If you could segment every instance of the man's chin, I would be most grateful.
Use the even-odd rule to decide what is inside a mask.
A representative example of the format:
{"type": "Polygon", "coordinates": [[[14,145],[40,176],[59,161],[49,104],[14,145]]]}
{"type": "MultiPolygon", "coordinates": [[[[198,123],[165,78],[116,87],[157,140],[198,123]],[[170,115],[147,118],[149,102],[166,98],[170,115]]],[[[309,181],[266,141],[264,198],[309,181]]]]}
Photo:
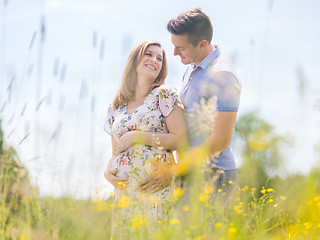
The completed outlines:
{"type": "Polygon", "coordinates": [[[186,60],[188,59],[182,58],[181,59],[181,63],[185,65],[191,64],[186,60]]]}

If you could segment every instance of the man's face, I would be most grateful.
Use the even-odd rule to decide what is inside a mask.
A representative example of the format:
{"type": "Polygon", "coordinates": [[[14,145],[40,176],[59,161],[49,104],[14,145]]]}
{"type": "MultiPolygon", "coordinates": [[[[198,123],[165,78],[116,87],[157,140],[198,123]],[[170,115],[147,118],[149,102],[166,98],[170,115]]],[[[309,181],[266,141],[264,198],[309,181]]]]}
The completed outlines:
{"type": "Polygon", "coordinates": [[[174,47],[174,55],[177,56],[177,55],[181,58],[181,62],[185,65],[193,63],[197,64],[196,65],[197,67],[202,60],[200,48],[200,43],[195,47],[194,48],[193,44],[188,41],[188,36],[186,35],[181,35],[171,34],[171,42],[173,43],[174,47]]]}

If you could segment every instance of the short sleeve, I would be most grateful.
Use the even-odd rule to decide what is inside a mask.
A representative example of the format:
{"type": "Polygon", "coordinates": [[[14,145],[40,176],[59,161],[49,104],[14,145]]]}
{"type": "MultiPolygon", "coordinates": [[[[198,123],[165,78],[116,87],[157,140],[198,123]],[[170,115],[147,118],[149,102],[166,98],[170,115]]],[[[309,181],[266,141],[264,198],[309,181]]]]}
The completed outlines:
{"type": "Polygon", "coordinates": [[[111,132],[111,128],[114,121],[114,110],[112,106],[110,105],[108,109],[107,115],[104,126],[104,130],[110,135],[112,135],[111,132]]]}
{"type": "Polygon", "coordinates": [[[177,90],[172,87],[166,85],[162,85],[160,88],[159,93],[159,108],[164,117],[167,117],[176,106],[178,106],[183,109],[183,106],[178,96],[177,90]]]}
{"type": "Polygon", "coordinates": [[[238,80],[231,72],[225,71],[220,71],[218,72],[217,72],[212,75],[213,79],[213,87],[212,85],[209,89],[211,97],[212,96],[217,96],[217,110],[220,111],[238,111],[240,99],[241,86],[238,80]]]}

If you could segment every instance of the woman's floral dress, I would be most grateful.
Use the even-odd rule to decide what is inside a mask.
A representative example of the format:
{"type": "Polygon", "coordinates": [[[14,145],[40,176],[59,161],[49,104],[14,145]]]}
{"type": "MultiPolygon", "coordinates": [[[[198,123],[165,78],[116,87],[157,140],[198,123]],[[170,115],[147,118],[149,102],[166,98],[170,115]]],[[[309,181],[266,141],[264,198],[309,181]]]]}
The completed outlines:
{"type": "MultiPolygon", "coordinates": [[[[168,187],[153,194],[142,194],[137,191],[139,183],[153,173],[154,169],[153,165],[149,161],[150,157],[169,165],[175,164],[175,160],[171,150],[164,150],[159,147],[154,147],[140,144],[136,144],[123,152],[115,156],[112,160],[112,168],[117,169],[116,176],[128,179],[130,183],[127,187],[127,191],[120,191],[115,188],[115,199],[113,212],[112,231],[112,239],[128,239],[143,238],[151,235],[146,232],[149,232],[167,216],[167,211],[170,205],[171,201],[173,186],[168,187]]],[[[165,119],[176,106],[183,107],[174,88],[162,84],[161,86],[154,88],[141,104],[130,114],[128,114],[126,105],[115,110],[110,106],[108,112],[105,125],[105,129],[117,142],[123,134],[129,131],[140,131],[158,133],[168,133],[165,119]]],[[[157,142],[156,136],[154,137],[155,145],[157,142]]]]}

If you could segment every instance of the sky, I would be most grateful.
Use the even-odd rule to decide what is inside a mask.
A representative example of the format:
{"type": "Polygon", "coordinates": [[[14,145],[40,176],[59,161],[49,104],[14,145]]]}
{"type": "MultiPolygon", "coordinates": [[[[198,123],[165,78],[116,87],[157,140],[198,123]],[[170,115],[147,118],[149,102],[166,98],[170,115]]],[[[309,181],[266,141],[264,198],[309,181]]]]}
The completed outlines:
{"type": "MultiPolygon", "coordinates": [[[[285,173],[297,173],[306,174],[320,162],[320,74],[319,70],[320,41],[320,2],[316,0],[223,0],[179,0],[175,1],[129,0],[118,1],[86,0],[2,0],[0,6],[0,116],[6,144],[15,148],[23,165],[27,167],[33,184],[38,186],[41,194],[57,196],[68,195],[79,198],[85,198],[94,194],[96,187],[110,193],[113,187],[103,178],[103,172],[111,155],[110,138],[103,129],[107,109],[118,89],[123,68],[130,50],[141,41],[151,39],[159,41],[167,53],[169,72],[166,83],[179,89],[186,66],[182,65],[177,57],[173,57],[173,46],[170,41],[170,36],[165,27],[168,20],[184,10],[195,7],[201,7],[212,19],[214,30],[213,43],[219,45],[223,55],[231,59],[242,85],[241,101],[238,116],[254,110],[264,119],[275,127],[275,131],[292,139],[294,145],[282,148],[285,164],[281,170],[285,173]]],[[[238,166],[242,165],[240,153],[235,152],[238,166]]]]}

